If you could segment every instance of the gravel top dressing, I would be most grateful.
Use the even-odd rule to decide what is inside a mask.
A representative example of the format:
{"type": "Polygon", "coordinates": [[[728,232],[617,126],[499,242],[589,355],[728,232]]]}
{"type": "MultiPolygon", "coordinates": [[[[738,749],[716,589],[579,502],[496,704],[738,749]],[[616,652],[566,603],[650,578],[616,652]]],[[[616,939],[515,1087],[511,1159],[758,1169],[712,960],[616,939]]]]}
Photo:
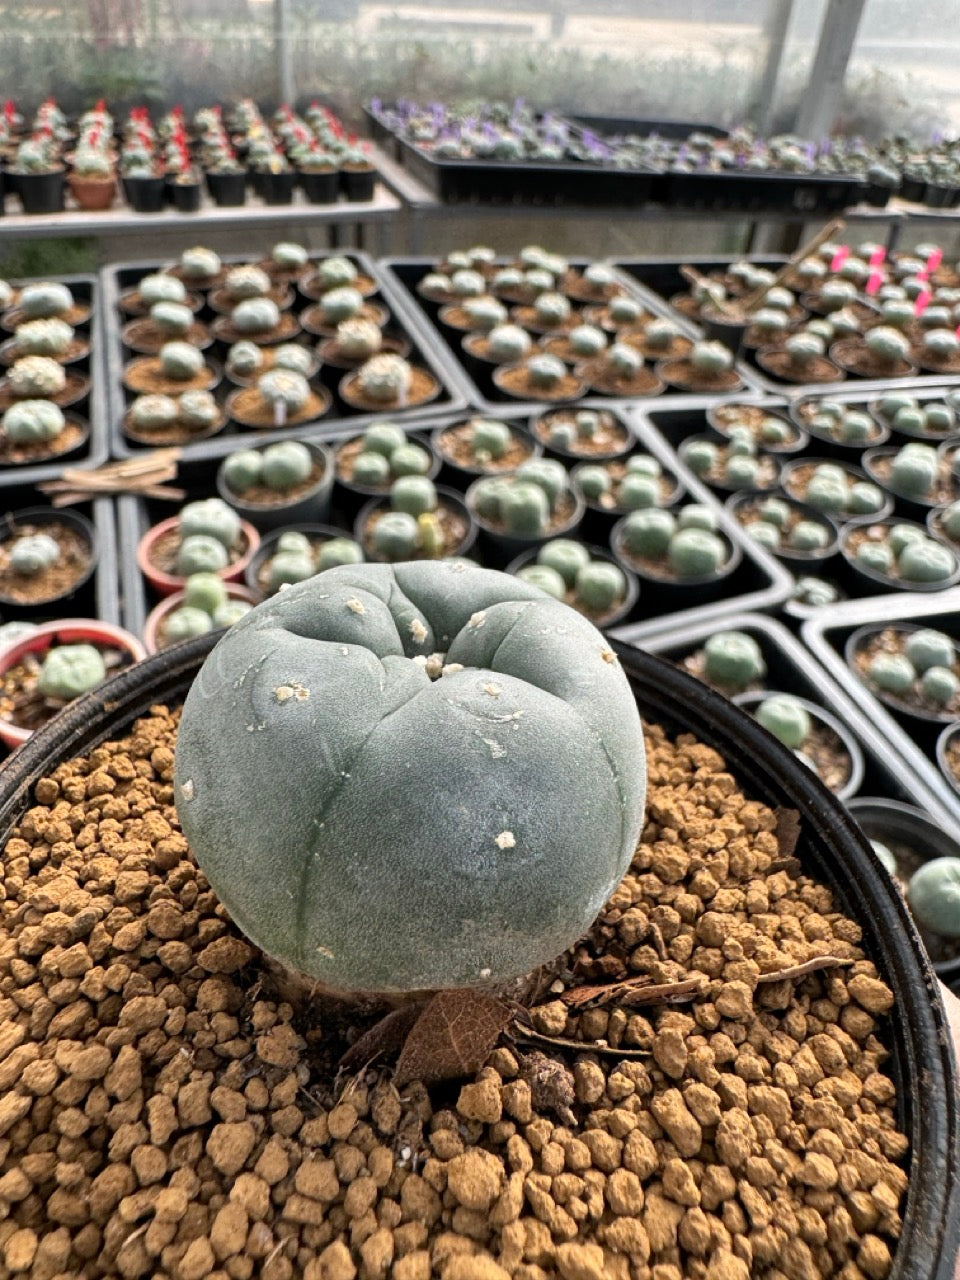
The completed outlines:
{"type": "Polygon", "coordinates": [[[895,1087],[883,1068],[892,995],[860,948],[861,929],[834,909],[830,890],[800,874],[791,815],[746,799],[713,748],[648,727],[648,818],[632,867],[588,935],[544,974],[523,1006],[472,993],[448,992],[382,1023],[363,1007],[284,1001],[273,966],[229,922],[179,830],[172,783],[179,712],[157,705],[123,737],[53,770],[9,839],[2,869],[0,971],[0,1273],[46,1280],[100,1276],[288,1280],[548,1280],[883,1280],[900,1233],[908,1141],[895,1127],[895,1087]]]}

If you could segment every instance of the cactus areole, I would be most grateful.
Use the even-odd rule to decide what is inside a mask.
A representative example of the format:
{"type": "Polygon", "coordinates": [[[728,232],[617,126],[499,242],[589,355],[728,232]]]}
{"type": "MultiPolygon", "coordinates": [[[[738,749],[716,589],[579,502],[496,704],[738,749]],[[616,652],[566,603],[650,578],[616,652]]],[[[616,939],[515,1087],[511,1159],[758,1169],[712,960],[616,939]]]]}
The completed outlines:
{"type": "Polygon", "coordinates": [[[237,924],[267,954],[334,993],[402,993],[494,984],[516,978],[559,956],[586,931],[629,867],[642,826],[647,776],[641,722],[628,682],[603,637],[584,617],[531,584],[460,561],[342,566],[286,589],[236,623],[212,651],[187,696],[176,760],[176,800],[183,828],[208,879],[237,924]]]}

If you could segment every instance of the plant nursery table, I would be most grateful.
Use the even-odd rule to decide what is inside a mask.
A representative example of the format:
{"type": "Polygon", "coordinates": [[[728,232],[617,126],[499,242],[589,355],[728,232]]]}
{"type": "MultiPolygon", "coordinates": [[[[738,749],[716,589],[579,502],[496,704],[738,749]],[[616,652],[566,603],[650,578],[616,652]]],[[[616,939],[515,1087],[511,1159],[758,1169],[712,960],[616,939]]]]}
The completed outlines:
{"type": "Polygon", "coordinates": [[[362,202],[341,201],[328,205],[310,204],[298,192],[290,205],[271,206],[256,197],[239,207],[218,206],[206,197],[198,213],[184,213],[173,209],[154,214],[138,213],[125,206],[97,212],[74,210],[40,215],[10,214],[0,217],[0,241],[7,243],[20,240],[73,236],[106,237],[145,235],[154,232],[182,232],[184,237],[198,240],[209,230],[229,230],[271,226],[289,231],[298,226],[304,228],[322,226],[330,230],[334,248],[342,243],[341,232],[352,234],[358,247],[366,247],[381,254],[386,252],[388,228],[401,206],[400,201],[381,183],[377,183],[372,201],[362,202]],[[376,244],[368,243],[369,235],[376,231],[376,244]]]}

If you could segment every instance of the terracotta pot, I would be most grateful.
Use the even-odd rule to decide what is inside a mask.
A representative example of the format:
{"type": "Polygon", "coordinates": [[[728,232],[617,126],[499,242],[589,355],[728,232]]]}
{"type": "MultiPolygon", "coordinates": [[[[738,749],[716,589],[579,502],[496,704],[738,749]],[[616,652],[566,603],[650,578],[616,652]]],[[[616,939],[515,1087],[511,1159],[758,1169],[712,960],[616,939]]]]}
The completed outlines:
{"type": "MultiPolygon", "coordinates": [[[[167,573],[157,568],[151,561],[150,554],[155,544],[163,535],[176,528],[180,517],[174,516],[162,521],[147,531],[140,540],[137,550],[137,562],[142,573],[156,592],[164,597],[181,590],[185,583],[185,577],[167,573]]],[[[217,573],[226,582],[242,582],[246,567],[259,546],[260,536],[254,525],[241,519],[241,530],[246,539],[245,553],[237,560],[217,573]]]]}
{"type": "Polygon", "coordinates": [[[108,179],[89,178],[73,173],[68,178],[71,193],[82,209],[90,211],[102,211],[112,206],[116,193],[116,178],[112,176],[108,179]]]}
{"type": "MultiPolygon", "coordinates": [[[[135,636],[121,628],[95,619],[70,618],[39,625],[34,632],[0,651],[0,678],[30,653],[45,654],[57,641],[66,644],[91,643],[95,645],[106,645],[126,650],[137,663],[147,655],[143,646],[135,636]]],[[[12,750],[32,737],[32,731],[24,729],[0,717],[0,738],[12,750]]]]}

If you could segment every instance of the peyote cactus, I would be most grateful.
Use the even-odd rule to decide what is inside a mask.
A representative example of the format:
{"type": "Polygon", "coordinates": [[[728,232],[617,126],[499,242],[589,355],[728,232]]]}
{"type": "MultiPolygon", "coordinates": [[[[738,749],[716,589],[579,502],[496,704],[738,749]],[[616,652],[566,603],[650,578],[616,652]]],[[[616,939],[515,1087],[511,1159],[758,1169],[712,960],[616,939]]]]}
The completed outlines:
{"type": "Polygon", "coordinates": [[[677,530],[677,519],[671,512],[657,508],[630,513],[625,518],[621,527],[621,539],[624,549],[632,556],[648,559],[658,559],[666,552],[677,530]]]}
{"type": "Polygon", "coordinates": [[[939,707],[945,707],[955,699],[960,691],[960,680],[950,668],[934,666],[927,669],[920,678],[920,687],[921,695],[928,701],[939,707]]]}
{"type": "Polygon", "coordinates": [[[574,589],[575,601],[587,612],[601,618],[620,605],[625,597],[627,585],[625,575],[616,565],[604,560],[595,560],[581,567],[577,574],[574,589]]]}
{"type": "Polygon", "coordinates": [[[909,498],[922,499],[928,495],[936,482],[939,466],[939,459],[936,451],[933,447],[917,443],[911,443],[904,446],[894,454],[891,460],[889,486],[896,493],[909,498]]]}
{"type": "Polygon", "coordinates": [[[180,270],[185,277],[192,280],[201,281],[216,277],[222,269],[222,264],[218,255],[213,251],[203,247],[197,246],[184,250],[180,258],[180,270]]]}
{"type": "Polygon", "coordinates": [[[888,542],[880,542],[864,541],[857,548],[855,554],[855,561],[862,567],[878,574],[889,576],[894,566],[894,553],[888,542]]]}
{"type": "Polygon", "coordinates": [[[473,567],[426,563],[338,568],[279,595],[230,630],[188,694],[178,739],[176,797],[181,823],[202,868],[236,922],[268,953],[335,990],[410,991],[505,981],[552,959],[582,935],[629,865],[642,822],[645,779],[640,721],[623,675],[594,627],[528,583],[473,567]],[[281,829],[253,799],[263,790],[265,768],[275,768],[297,810],[281,829]],[[469,727],[496,696],[498,716],[511,716],[511,732],[496,752],[469,727]],[[427,777],[444,776],[456,805],[423,801],[408,766],[412,751],[427,777]],[[446,672],[435,688],[423,659],[445,648],[446,672]],[[564,795],[570,814],[547,823],[546,778],[551,796],[564,795]],[[320,756],[307,745],[319,737],[334,749],[320,756]],[[255,735],[241,731],[253,716],[264,728],[255,735]]]}
{"type": "Polygon", "coordinates": [[[605,354],[604,361],[606,368],[618,379],[631,380],[637,377],[644,364],[642,354],[635,348],[625,343],[617,343],[613,344],[605,354]]]}
{"type": "Polygon", "coordinates": [[[324,291],[330,290],[350,285],[357,277],[358,273],[357,269],[351,260],[345,257],[337,255],[324,259],[318,263],[316,276],[324,291]]]}
{"type": "Polygon", "coordinates": [[[794,366],[804,368],[824,354],[825,346],[823,339],[814,334],[808,333],[794,334],[784,342],[784,348],[794,366]]]}
{"type": "Polygon", "coordinates": [[[507,321],[508,313],[503,304],[493,297],[484,296],[482,297],[465,299],[462,306],[470,322],[471,329],[481,333],[488,333],[493,329],[507,321]]]}
{"type": "Polygon", "coordinates": [[[236,302],[248,299],[259,298],[268,295],[271,289],[271,281],[266,272],[259,268],[251,265],[241,265],[227,271],[223,286],[228,296],[236,302]]]}
{"type": "Polygon", "coordinates": [[[889,326],[882,325],[869,330],[865,336],[864,341],[868,351],[880,364],[892,366],[908,358],[910,349],[909,341],[904,334],[889,326]]]}
{"type": "Polygon", "coordinates": [[[953,576],[957,568],[957,557],[949,548],[928,538],[923,538],[909,543],[899,555],[897,563],[901,577],[906,581],[920,583],[944,582],[953,576]]]}
{"type": "Polygon", "coordinates": [[[764,699],[756,709],[755,719],[785,746],[795,751],[800,750],[812,731],[812,723],[810,715],[800,700],[785,694],[779,694],[764,699]]]}
{"type": "Polygon", "coordinates": [[[3,435],[12,442],[19,444],[31,444],[51,441],[60,436],[66,424],[64,414],[57,405],[45,400],[24,400],[10,406],[4,413],[0,425],[3,435]]]}
{"type": "Polygon", "coordinates": [[[365,306],[363,295],[353,287],[342,287],[323,294],[319,306],[324,321],[328,324],[337,325],[346,320],[356,318],[365,306]]]}
{"type": "Polygon", "coordinates": [[[575,475],[577,484],[585,499],[590,502],[595,503],[613,489],[613,480],[607,469],[599,465],[584,465],[578,469],[575,475]]]}
{"type": "Polygon", "coordinates": [[[11,567],[15,573],[27,577],[34,577],[58,562],[61,554],[59,545],[50,535],[39,533],[18,538],[12,545],[9,557],[11,567]]]}
{"type": "Polygon", "coordinates": [[[426,512],[436,511],[438,503],[438,495],[433,482],[423,475],[407,475],[394,480],[390,488],[390,500],[392,508],[396,511],[403,512],[416,518],[426,512]]]}
{"type": "Polygon", "coordinates": [[[557,538],[543,545],[537,553],[537,563],[549,567],[560,575],[567,589],[575,587],[578,575],[590,562],[589,552],[583,544],[571,539],[557,538]]]}
{"type": "Polygon", "coordinates": [[[681,450],[681,458],[691,470],[699,477],[704,477],[710,474],[718,467],[720,460],[720,452],[718,446],[711,441],[699,439],[688,442],[681,450]]]}
{"type": "Polygon", "coordinates": [[[571,302],[562,294],[551,292],[543,292],[535,299],[534,306],[537,323],[552,328],[561,326],[571,316],[571,302]]]}
{"type": "Polygon", "coordinates": [[[205,573],[198,573],[187,578],[184,588],[184,605],[201,610],[211,616],[228,598],[227,586],[217,574],[205,573]]]}
{"type": "Polygon", "coordinates": [[[234,375],[245,378],[251,377],[259,372],[263,368],[265,361],[262,349],[246,339],[232,345],[229,349],[226,362],[227,371],[234,375]]]}
{"type": "Polygon", "coordinates": [[[175,276],[160,272],[143,276],[138,285],[138,290],[142,302],[148,309],[162,302],[184,304],[187,298],[187,291],[182,281],[175,276]]]}
{"type": "Polygon", "coordinates": [[[196,378],[204,367],[203,355],[198,349],[185,342],[175,341],[163,344],[159,354],[160,367],[164,377],[180,382],[189,382],[196,378]]]}
{"type": "Polygon", "coordinates": [[[60,701],[67,701],[78,697],[94,688],[106,678],[106,669],[103,657],[97,648],[89,644],[73,644],[51,648],[44,658],[37,680],[37,687],[42,696],[60,701]]]}
{"type": "Polygon", "coordinates": [[[169,302],[159,302],[150,308],[150,318],[156,327],[163,335],[172,336],[183,336],[188,332],[194,322],[194,316],[189,307],[182,304],[169,302]]]}
{"type": "Polygon", "coordinates": [[[452,283],[449,276],[440,272],[432,272],[425,275],[418,286],[419,291],[427,296],[442,296],[449,295],[452,291],[452,283]]]}
{"type": "Polygon", "coordinates": [[[194,429],[205,429],[213,427],[220,419],[221,411],[212,393],[204,390],[194,390],[183,393],[178,399],[178,417],[185,426],[194,429]]]}
{"type": "Polygon", "coordinates": [[[696,528],[685,528],[679,530],[671,539],[667,551],[667,557],[670,568],[679,579],[692,579],[709,577],[717,573],[728,556],[726,544],[716,533],[696,528]]]}
{"type": "Polygon", "coordinates": [[[486,281],[480,273],[469,268],[463,268],[455,271],[451,277],[451,292],[459,298],[473,298],[483,296],[486,290],[486,281]]]}
{"type": "Polygon", "coordinates": [[[306,248],[293,242],[277,242],[270,251],[270,259],[276,266],[286,271],[295,271],[304,268],[308,261],[308,252],[306,248]]]}
{"type": "Polygon", "coordinates": [[[262,468],[262,453],[251,449],[242,449],[229,454],[223,462],[223,476],[230,491],[240,497],[260,482],[262,468]]]}
{"type": "Polygon", "coordinates": [[[317,568],[321,571],[339,566],[361,563],[364,559],[362,547],[355,540],[344,538],[331,538],[322,544],[319,553],[317,568]]]}
{"type": "Polygon", "coordinates": [[[172,427],[178,418],[178,402],[171,397],[164,395],[149,394],[137,397],[129,408],[129,415],[132,426],[139,431],[155,431],[172,427]]]}
{"type": "Polygon", "coordinates": [[[602,330],[592,325],[582,324],[573,328],[568,335],[569,346],[572,353],[577,357],[586,359],[597,355],[604,350],[607,345],[607,339],[602,330]]]}
{"type": "Polygon", "coordinates": [[[8,385],[13,395],[19,398],[40,399],[48,399],[60,393],[65,389],[67,381],[64,369],[58,362],[49,357],[41,356],[26,356],[16,360],[9,370],[7,377],[8,385]]]}
{"type": "Polygon", "coordinates": [[[297,344],[288,343],[279,345],[275,350],[274,355],[273,369],[292,371],[308,377],[314,364],[314,358],[308,348],[297,344]]]}
{"type": "Polygon", "coordinates": [[[907,634],[903,651],[918,674],[922,674],[932,667],[951,668],[958,660],[957,648],[950,636],[929,628],[922,628],[907,634]]]}
{"type": "Polygon", "coordinates": [[[256,334],[269,333],[278,327],[281,318],[279,309],[274,301],[267,297],[254,297],[240,302],[230,313],[230,320],[233,327],[238,333],[256,334]]]}
{"type": "Polygon", "coordinates": [[[288,415],[295,415],[301,412],[309,403],[311,392],[309,384],[302,374],[283,369],[273,369],[257,378],[257,392],[276,410],[281,405],[288,415]]]}
{"type": "Polygon", "coordinates": [[[654,476],[628,471],[621,481],[617,493],[617,505],[628,512],[659,506],[661,495],[658,479],[654,476]]]}
{"type": "Polygon", "coordinates": [[[751,636],[741,631],[732,630],[716,632],[708,638],[704,645],[704,669],[708,680],[734,691],[744,690],[749,684],[762,679],[766,673],[766,664],[759,646],[751,636]]]}
{"type": "Polygon", "coordinates": [[[488,347],[491,358],[499,363],[515,363],[524,358],[531,351],[532,341],[529,334],[519,326],[508,324],[496,326],[488,335],[488,347]]]}
{"type": "Polygon", "coordinates": [[[412,369],[408,362],[399,356],[387,353],[375,356],[364,364],[359,370],[358,379],[361,392],[368,399],[381,404],[395,403],[400,405],[404,404],[412,386],[412,369]]]}
{"type": "Polygon", "coordinates": [[[29,320],[46,319],[65,316],[74,306],[74,301],[71,291],[63,284],[45,282],[25,285],[19,297],[19,308],[29,320]]]}
{"type": "Polygon", "coordinates": [[[788,533],[787,544],[794,550],[806,553],[811,553],[823,550],[829,545],[831,538],[830,532],[826,526],[813,520],[800,519],[788,533]]]}
{"type": "Polygon", "coordinates": [[[784,311],[771,307],[765,307],[757,310],[751,317],[752,326],[765,341],[772,341],[785,332],[789,325],[789,319],[784,311]]]}
{"type": "Polygon", "coordinates": [[[775,525],[765,521],[760,520],[749,523],[746,528],[750,537],[761,545],[772,551],[779,549],[781,545],[781,530],[775,525]]]}
{"type": "Polygon", "coordinates": [[[699,375],[707,377],[715,377],[732,369],[734,361],[733,353],[719,341],[696,342],[691,350],[688,358],[695,372],[699,375]]]}
{"type": "Polygon", "coordinates": [[[184,605],[170,612],[165,621],[166,639],[172,644],[207,633],[213,629],[213,620],[210,613],[200,608],[184,605]]]}
{"type": "MultiPolygon", "coordinates": [[[[607,305],[607,311],[611,320],[616,326],[621,327],[637,323],[643,314],[643,309],[640,303],[627,295],[621,295],[610,299],[607,305]]],[[[646,332],[649,339],[649,326],[646,332]]]]}
{"type": "Polygon", "coordinates": [[[216,538],[205,534],[182,536],[176,555],[176,573],[184,578],[196,573],[217,572],[227,567],[229,563],[228,551],[224,544],[216,538]]]}
{"type": "Polygon", "coordinates": [[[924,333],[921,345],[925,357],[937,362],[944,362],[953,359],[960,351],[960,340],[953,329],[941,328],[932,328],[924,333]]]}
{"type": "Polygon", "coordinates": [[[302,443],[295,441],[285,441],[268,446],[260,456],[260,480],[269,488],[281,493],[305,482],[311,474],[313,467],[313,458],[308,448],[302,443]]]}
{"type": "Polygon", "coordinates": [[[512,434],[508,425],[500,421],[485,419],[474,419],[471,424],[472,443],[475,460],[479,463],[502,458],[510,447],[512,434]]]}
{"type": "Polygon", "coordinates": [[[61,319],[46,319],[32,320],[18,326],[14,335],[14,344],[18,355],[58,356],[66,354],[74,337],[74,332],[71,326],[61,319]]]}
{"type": "Polygon", "coordinates": [[[378,325],[372,321],[355,318],[339,323],[336,330],[336,345],[347,358],[365,360],[375,355],[381,350],[383,343],[383,334],[378,325]]]}
{"type": "Polygon", "coordinates": [[[534,563],[525,566],[518,570],[517,577],[526,582],[538,588],[556,600],[564,600],[567,590],[567,586],[560,574],[548,566],[540,563],[534,563]]]}
{"type": "Polygon", "coordinates": [[[541,486],[533,482],[520,480],[506,488],[500,500],[499,516],[508,533],[520,536],[540,536],[548,531],[551,511],[549,496],[541,486]]]}
{"type": "Polygon", "coordinates": [[[530,383],[534,387],[547,390],[557,386],[566,375],[566,369],[562,361],[550,354],[539,354],[531,357],[526,364],[526,368],[530,383]]]}
{"type": "Polygon", "coordinates": [[[393,511],[382,514],[373,527],[370,537],[373,552],[380,558],[391,563],[409,560],[414,556],[420,544],[420,533],[417,519],[409,513],[400,511],[393,511]]]}
{"type": "Polygon", "coordinates": [[[912,913],[922,927],[943,937],[954,938],[960,937],[960,859],[953,857],[934,858],[920,867],[909,880],[907,895],[912,913]]]}
{"type": "Polygon", "coordinates": [[[220,542],[226,549],[232,549],[238,545],[242,531],[240,518],[235,511],[219,498],[211,498],[190,503],[184,506],[179,513],[179,525],[181,537],[185,538],[196,535],[209,536],[220,542]]]}

